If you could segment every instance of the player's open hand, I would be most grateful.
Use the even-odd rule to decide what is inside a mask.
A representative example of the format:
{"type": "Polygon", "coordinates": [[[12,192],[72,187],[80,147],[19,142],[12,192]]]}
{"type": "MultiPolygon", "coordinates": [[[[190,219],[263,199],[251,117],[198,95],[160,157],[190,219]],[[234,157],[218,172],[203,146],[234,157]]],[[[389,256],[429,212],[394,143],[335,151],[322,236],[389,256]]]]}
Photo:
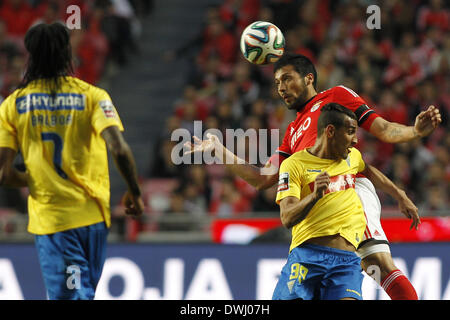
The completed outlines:
{"type": "Polygon", "coordinates": [[[189,154],[197,152],[211,152],[215,150],[216,144],[218,140],[217,136],[208,133],[205,140],[201,140],[197,137],[193,135],[194,142],[195,143],[193,143],[189,141],[184,144],[184,147],[188,150],[183,154],[189,154]]]}
{"type": "Polygon", "coordinates": [[[325,171],[316,176],[316,177],[314,185],[314,192],[316,195],[316,199],[318,200],[323,197],[330,183],[330,178],[329,174],[325,171]]]}
{"type": "Polygon", "coordinates": [[[440,111],[435,106],[431,105],[426,111],[422,111],[416,118],[415,122],[414,129],[420,137],[425,137],[432,133],[438,126],[442,121],[440,111]]]}
{"type": "Polygon", "coordinates": [[[402,192],[402,197],[398,199],[399,206],[399,210],[408,218],[413,220],[412,221],[410,228],[411,230],[413,227],[417,230],[420,223],[421,223],[420,218],[418,213],[418,209],[411,200],[407,197],[406,193],[402,192]]]}
{"type": "Polygon", "coordinates": [[[134,217],[138,217],[143,214],[144,208],[144,203],[141,197],[142,196],[137,196],[132,194],[128,191],[127,191],[122,199],[122,202],[125,207],[125,213],[130,216],[134,217]]]}

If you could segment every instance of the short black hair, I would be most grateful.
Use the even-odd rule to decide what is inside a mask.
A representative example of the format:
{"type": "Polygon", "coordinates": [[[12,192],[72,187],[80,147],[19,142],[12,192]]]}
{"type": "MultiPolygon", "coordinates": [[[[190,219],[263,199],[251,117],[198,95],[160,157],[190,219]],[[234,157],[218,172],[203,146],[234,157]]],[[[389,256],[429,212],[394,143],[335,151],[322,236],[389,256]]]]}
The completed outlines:
{"type": "Polygon", "coordinates": [[[345,107],[337,103],[328,103],[322,107],[320,116],[319,116],[317,124],[317,135],[322,134],[323,130],[331,123],[337,129],[343,126],[344,122],[345,116],[347,116],[357,121],[357,117],[352,111],[345,107]]]}
{"type": "Polygon", "coordinates": [[[25,47],[29,54],[27,69],[20,87],[24,87],[33,80],[40,79],[46,79],[50,80],[52,84],[52,91],[56,90],[59,85],[58,77],[62,76],[66,76],[73,73],[72,58],[72,51],[70,43],[69,31],[65,25],[59,22],[49,24],[41,23],[32,27],[27,32],[24,41],[25,47]]]}
{"type": "Polygon", "coordinates": [[[275,62],[274,67],[274,73],[279,69],[287,65],[291,65],[294,66],[296,72],[297,72],[303,77],[310,73],[313,74],[314,78],[313,82],[313,86],[316,90],[317,80],[317,72],[315,67],[311,60],[304,55],[285,52],[280,59],[275,62]]]}

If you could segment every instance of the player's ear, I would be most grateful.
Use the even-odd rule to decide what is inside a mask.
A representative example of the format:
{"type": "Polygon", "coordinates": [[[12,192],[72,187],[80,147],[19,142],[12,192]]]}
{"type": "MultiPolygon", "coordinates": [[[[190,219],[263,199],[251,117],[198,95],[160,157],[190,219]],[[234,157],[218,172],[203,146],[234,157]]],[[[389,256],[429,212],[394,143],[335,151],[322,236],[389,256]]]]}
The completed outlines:
{"type": "Polygon", "coordinates": [[[325,131],[327,138],[332,138],[334,136],[335,132],[335,127],[331,124],[329,124],[325,129],[325,131]]]}
{"type": "Polygon", "coordinates": [[[312,73],[308,73],[305,78],[306,79],[306,83],[307,87],[309,85],[313,85],[314,79],[314,75],[312,73]]]}

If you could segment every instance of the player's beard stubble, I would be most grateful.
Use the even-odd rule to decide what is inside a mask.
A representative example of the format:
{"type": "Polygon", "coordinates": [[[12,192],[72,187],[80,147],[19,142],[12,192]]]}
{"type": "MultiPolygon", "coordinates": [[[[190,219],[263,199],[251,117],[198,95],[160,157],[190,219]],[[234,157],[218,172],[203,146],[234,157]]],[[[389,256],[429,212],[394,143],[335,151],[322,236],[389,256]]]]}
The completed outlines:
{"type": "Polygon", "coordinates": [[[308,93],[306,81],[305,79],[301,79],[301,83],[298,88],[297,90],[299,93],[298,97],[291,104],[287,104],[287,108],[290,110],[296,110],[297,112],[301,111],[304,107],[305,103],[312,97],[308,97],[308,93]]]}

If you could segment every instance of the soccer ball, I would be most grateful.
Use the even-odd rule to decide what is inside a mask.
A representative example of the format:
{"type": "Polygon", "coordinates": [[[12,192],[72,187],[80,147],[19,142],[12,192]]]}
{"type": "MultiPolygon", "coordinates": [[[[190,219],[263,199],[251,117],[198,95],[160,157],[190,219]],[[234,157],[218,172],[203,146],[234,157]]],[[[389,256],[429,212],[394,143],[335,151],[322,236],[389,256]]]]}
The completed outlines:
{"type": "Polygon", "coordinates": [[[269,22],[261,21],[256,21],[246,27],[241,36],[240,43],[240,48],[243,55],[248,61],[254,64],[261,65],[272,63],[277,61],[284,53],[285,40],[283,34],[277,26],[269,22]]]}

